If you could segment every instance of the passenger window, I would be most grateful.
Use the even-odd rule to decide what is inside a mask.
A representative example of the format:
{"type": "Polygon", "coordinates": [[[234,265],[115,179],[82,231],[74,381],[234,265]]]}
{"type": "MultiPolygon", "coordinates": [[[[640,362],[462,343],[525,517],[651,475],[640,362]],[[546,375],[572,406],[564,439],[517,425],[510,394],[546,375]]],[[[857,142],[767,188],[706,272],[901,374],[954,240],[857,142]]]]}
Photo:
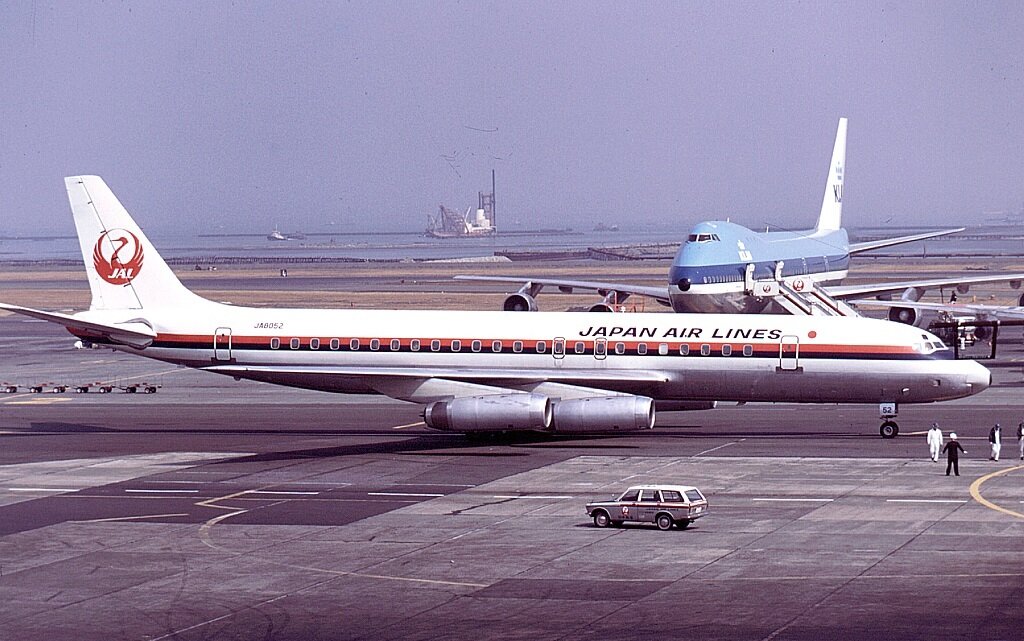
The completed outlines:
{"type": "Polygon", "coordinates": [[[753,352],[753,346],[749,344],[743,346],[743,355],[746,356],[752,356],[753,352]]]}
{"type": "Polygon", "coordinates": [[[340,340],[337,338],[332,338],[330,342],[330,349],[333,350],[338,350],[340,347],[340,340]]]}
{"type": "Polygon", "coordinates": [[[391,350],[394,351],[399,351],[401,347],[401,344],[399,339],[392,339],[390,343],[391,350]]]}
{"type": "Polygon", "coordinates": [[[296,350],[294,349],[299,349],[300,345],[300,339],[298,338],[292,338],[290,341],[290,345],[291,349],[296,350]]]}
{"type": "Polygon", "coordinates": [[[658,351],[659,355],[667,355],[669,351],[669,346],[665,343],[661,343],[660,345],[659,343],[658,351]]]}
{"type": "Polygon", "coordinates": [[[491,349],[492,347],[492,352],[496,353],[500,353],[502,350],[502,342],[500,341],[493,341],[492,344],[491,349]]]}
{"type": "Polygon", "coordinates": [[[320,346],[320,339],[318,338],[312,338],[310,341],[310,348],[313,350],[318,350],[320,346]]]}
{"type": "Polygon", "coordinates": [[[513,352],[517,353],[521,353],[523,349],[523,342],[521,341],[514,341],[513,344],[513,352]]]}
{"type": "Polygon", "coordinates": [[[546,342],[544,341],[538,341],[536,344],[536,348],[535,348],[537,353],[545,353],[546,351],[546,342]]]}
{"type": "Polygon", "coordinates": [[[732,352],[732,346],[729,344],[724,344],[721,348],[721,354],[724,356],[730,356],[732,352]]]}
{"type": "Polygon", "coordinates": [[[370,340],[370,350],[375,351],[379,349],[380,345],[380,340],[376,338],[370,340]]]}
{"type": "Polygon", "coordinates": [[[702,344],[701,347],[701,354],[702,356],[706,356],[710,355],[711,351],[711,346],[708,344],[702,344]]]}
{"type": "Polygon", "coordinates": [[[649,490],[643,490],[641,495],[640,502],[658,502],[657,496],[655,490],[647,489],[649,490]]]}
{"type": "Polygon", "coordinates": [[[585,353],[585,343],[581,341],[577,341],[574,346],[575,354],[581,354],[585,353]]]}
{"type": "Polygon", "coordinates": [[[661,490],[662,500],[665,502],[682,502],[682,496],[679,491],[671,490],[661,490]]]}
{"type": "Polygon", "coordinates": [[[349,343],[349,347],[351,351],[358,351],[360,348],[360,342],[358,338],[352,338],[349,343]]]}
{"type": "Polygon", "coordinates": [[[679,347],[679,354],[682,356],[687,356],[689,353],[689,345],[687,344],[680,344],[679,347]]]}
{"type": "Polygon", "coordinates": [[[419,352],[421,345],[421,341],[418,339],[412,339],[410,342],[410,350],[414,352],[419,352]]]}
{"type": "Polygon", "coordinates": [[[432,339],[430,346],[431,346],[431,350],[435,352],[440,351],[441,347],[441,342],[440,340],[434,339],[433,341],[432,339]]]}
{"type": "Polygon", "coordinates": [[[280,339],[276,337],[272,338],[271,337],[270,345],[271,349],[277,350],[280,346],[280,339]]]}
{"type": "Polygon", "coordinates": [[[479,340],[473,340],[471,344],[471,348],[473,352],[479,352],[481,349],[481,341],[479,340]]]}
{"type": "Polygon", "coordinates": [[[637,354],[640,355],[644,355],[648,352],[646,343],[639,343],[637,346],[637,354]]]}
{"type": "Polygon", "coordinates": [[[451,344],[451,348],[452,352],[457,352],[461,351],[461,341],[456,339],[457,340],[452,340],[451,344]]]}
{"type": "Polygon", "coordinates": [[[699,501],[703,501],[704,498],[699,491],[694,489],[695,490],[687,490],[685,493],[688,500],[692,502],[699,501]]]}
{"type": "Polygon", "coordinates": [[[614,350],[616,354],[620,355],[624,354],[626,350],[626,345],[622,342],[617,342],[615,345],[614,350]]]}
{"type": "Polygon", "coordinates": [[[634,502],[638,500],[640,490],[630,490],[621,495],[619,499],[621,501],[630,501],[634,502]]]}

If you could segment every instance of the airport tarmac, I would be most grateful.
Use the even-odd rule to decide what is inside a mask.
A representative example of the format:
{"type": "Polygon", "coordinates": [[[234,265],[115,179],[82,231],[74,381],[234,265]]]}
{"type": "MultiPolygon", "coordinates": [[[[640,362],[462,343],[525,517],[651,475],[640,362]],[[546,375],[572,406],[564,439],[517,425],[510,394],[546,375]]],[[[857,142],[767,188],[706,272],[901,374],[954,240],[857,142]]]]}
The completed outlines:
{"type": "Polygon", "coordinates": [[[0,639],[520,639],[692,637],[706,639],[1018,639],[1024,624],[1024,462],[1017,459],[1012,429],[1024,416],[1024,348],[1018,339],[1002,348],[992,387],[979,396],[950,403],[901,407],[899,439],[881,440],[875,407],[757,405],[661,415],[650,432],[588,438],[533,435],[507,439],[473,439],[426,430],[415,406],[367,396],[343,397],[234,380],[101,350],[72,350],[70,335],[45,323],[4,315],[0,320],[1,381],[16,382],[23,390],[0,399],[0,639]],[[685,531],[660,532],[652,527],[594,528],[582,508],[588,500],[608,497],[631,484],[657,481],[698,485],[709,497],[713,512],[685,531]],[[959,477],[945,477],[943,464],[929,461],[923,432],[933,420],[959,433],[967,450],[959,477]],[[160,386],[156,394],[25,393],[25,384],[85,384],[99,381],[122,386],[141,381],[160,386]],[[988,461],[987,428],[998,420],[1004,427],[1003,461],[988,461]]]}

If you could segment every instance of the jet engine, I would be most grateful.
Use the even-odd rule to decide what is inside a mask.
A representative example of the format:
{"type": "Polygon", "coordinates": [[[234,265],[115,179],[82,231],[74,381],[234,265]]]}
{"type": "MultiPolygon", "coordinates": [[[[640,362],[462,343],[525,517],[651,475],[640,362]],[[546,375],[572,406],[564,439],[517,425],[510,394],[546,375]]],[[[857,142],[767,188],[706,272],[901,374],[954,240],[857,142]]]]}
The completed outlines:
{"type": "Polygon", "coordinates": [[[615,311],[613,307],[607,303],[601,302],[593,305],[586,311],[593,312],[613,312],[615,311]]]}
{"type": "Polygon", "coordinates": [[[503,310],[515,312],[531,311],[538,311],[538,306],[534,297],[526,293],[519,292],[508,296],[503,303],[503,310]]]}
{"type": "Polygon", "coordinates": [[[901,307],[893,307],[889,309],[888,317],[890,321],[911,325],[918,326],[921,320],[921,315],[918,310],[913,308],[901,307]]]}
{"type": "Polygon", "coordinates": [[[442,431],[467,433],[474,432],[548,430],[552,423],[552,409],[551,402],[546,396],[526,393],[455,398],[451,400],[434,402],[426,406],[423,412],[424,421],[428,427],[442,431]]]}
{"type": "Polygon", "coordinates": [[[594,433],[624,431],[633,431],[652,428],[655,421],[654,401],[650,398],[638,396],[602,396],[563,400],[555,403],[553,415],[553,430],[557,433],[594,433]]]}

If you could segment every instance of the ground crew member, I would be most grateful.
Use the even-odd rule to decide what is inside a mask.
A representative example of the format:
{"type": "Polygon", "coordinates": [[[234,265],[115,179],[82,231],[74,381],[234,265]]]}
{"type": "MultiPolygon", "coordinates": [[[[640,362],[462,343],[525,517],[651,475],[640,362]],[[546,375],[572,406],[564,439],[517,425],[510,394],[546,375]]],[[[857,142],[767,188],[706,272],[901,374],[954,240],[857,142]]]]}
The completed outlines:
{"type": "Polygon", "coordinates": [[[937,423],[933,423],[927,434],[927,442],[929,446],[932,461],[937,463],[943,442],[943,435],[937,423]]]}
{"type": "Polygon", "coordinates": [[[1024,460],[1024,420],[1017,426],[1017,435],[1020,453],[1020,460],[1024,460]]]}
{"type": "Polygon", "coordinates": [[[959,452],[967,453],[965,449],[958,443],[956,433],[951,433],[949,442],[943,447],[942,452],[947,453],[947,462],[946,475],[949,476],[951,467],[954,471],[956,476],[959,476],[958,462],[959,452]]]}
{"type": "Polygon", "coordinates": [[[991,453],[990,460],[997,461],[998,462],[1001,448],[1001,429],[1000,424],[996,423],[991,429],[989,435],[989,441],[991,445],[991,453]]]}

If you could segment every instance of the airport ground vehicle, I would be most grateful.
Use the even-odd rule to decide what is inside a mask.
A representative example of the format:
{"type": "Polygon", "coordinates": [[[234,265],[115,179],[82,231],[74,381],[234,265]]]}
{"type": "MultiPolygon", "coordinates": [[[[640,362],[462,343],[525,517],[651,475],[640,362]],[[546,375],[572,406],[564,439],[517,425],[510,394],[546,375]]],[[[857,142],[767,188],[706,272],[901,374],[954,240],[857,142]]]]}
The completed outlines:
{"type": "Polygon", "coordinates": [[[596,527],[605,527],[630,522],[655,523],[660,530],[668,530],[674,525],[682,529],[687,528],[693,521],[706,515],[709,507],[708,501],[696,487],[677,485],[659,485],[632,486],[612,501],[603,501],[587,503],[586,512],[593,518],[596,527]]]}

